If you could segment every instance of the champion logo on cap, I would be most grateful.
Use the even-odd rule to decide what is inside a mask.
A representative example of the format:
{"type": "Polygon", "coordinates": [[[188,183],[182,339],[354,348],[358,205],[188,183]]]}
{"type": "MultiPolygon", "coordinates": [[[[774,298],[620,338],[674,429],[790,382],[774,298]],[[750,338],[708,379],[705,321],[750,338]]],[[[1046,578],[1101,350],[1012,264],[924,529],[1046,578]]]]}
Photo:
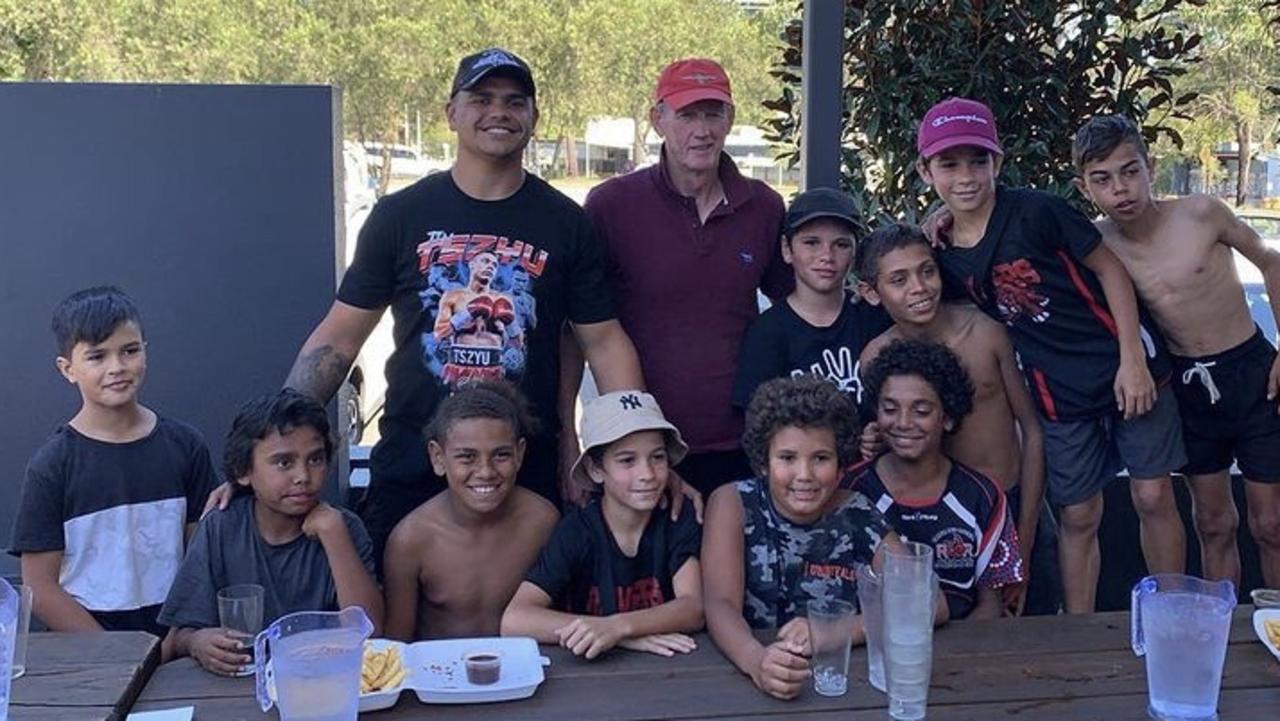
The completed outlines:
{"type": "Polygon", "coordinates": [[[939,127],[948,123],[961,121],[985,125],[989,124],[987,120],[977,115],[969,114],[965,115],[943,115],[934,119],[931,124],[934,127],[939,127]]]}
{"type": "Polygon", "coordinates": [[[716,82],[719,78],[713,75],[697,73],[697,74],[684,75],[681,79],[696,83],[700,85],[705,85],[709,83],[716,82]]]}
{"type": "Polygon", "coordinates": [[[639,397],[633,394],[621,395],[619,399],[620,405],[626,410],[636,410],[642,407],[641,401],[639,397]]]}

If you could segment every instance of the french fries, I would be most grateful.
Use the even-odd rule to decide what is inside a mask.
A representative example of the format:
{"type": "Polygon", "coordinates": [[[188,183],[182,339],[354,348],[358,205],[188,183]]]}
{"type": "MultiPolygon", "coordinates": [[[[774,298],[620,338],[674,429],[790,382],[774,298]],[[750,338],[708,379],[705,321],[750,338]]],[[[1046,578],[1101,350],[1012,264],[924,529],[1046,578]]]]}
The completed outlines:
{"type": "Polygon", "coordinates": [[[1266,620],[1262,623],[1270,641],[1275,647],[1280,647],[1280,620],[1266,620]]]}
{"type": "Polygon", "coordinates": [[[371,645],[366,644],[363,652],[360,693],[365,694],[396,688],[403,682],[406,674],[399,647],[390,646],[382,651],[375,651],[371,645]]]}

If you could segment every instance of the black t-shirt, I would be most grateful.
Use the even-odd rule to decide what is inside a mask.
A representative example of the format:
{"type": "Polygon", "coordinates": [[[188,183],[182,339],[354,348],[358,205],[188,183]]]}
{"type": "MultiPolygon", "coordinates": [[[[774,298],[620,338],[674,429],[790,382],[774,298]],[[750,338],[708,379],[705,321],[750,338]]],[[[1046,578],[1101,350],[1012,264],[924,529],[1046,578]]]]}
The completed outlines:
{"type": "MultiPolygon", "coordinates": [[[[338,592],[325,549],[319,540],[301,535],[282,545],[272,545],[262,538],[255,520],[253,496],[242,495],[235,498],[225,510],[212,512],[203,519],[191,540],[190,548],[159,616],[160,622],[169,627],[207,628],[219,625],[217,591],[230,585],[255,584],[264,587],[263,620],[266,625],[287,614],[302,611],[338,611],[338,592]]],[[[353,545],[367,571],[374,573],[372,542],[358,517],[347,509],[337,508],[342,517],[353,545]]]]}
{"type": "MultiPolygon", "coordinates": [[[[581,207],[531,174],[514,196],[498,201],[479,201],[460,191],[447,171],[427,177],[379,201],[361,231],[353,263],[347,271],[336,297],[342,302],[369,310],[391,305],[395,349],[387,364],[387,403],[379,441],[370,458],[372,483],[413,487],[430,477],[420,433],[439,402],[459,381],[475,378],[505,378],[517,384],[529,399],[545,435],[530,442],[547,442],[558,433],[559,334],[565,319],[582,325],[615,318],[613,301],[604,278],[601,252],[581,207]]],[[[526,479],[520,481],[545,494],[555,479],[526,479]]]]}
{"type": "Polygon", "coordinates": [[[979,588],[997,588],[1022,581],[1025,577],[1016,531],[1003,491],[995,482],[978,472],[953,460],[944,493],[934,499],[894,498],[876,471],[876,458],[857,465],[844,480],[845,484],[863,493],[903,539],[929,545],[934,551],[934,568],[954,619],[966,618],[977,605],[979,588]]]}
{"type": "MultiPolygon", "coordinates": [[[[1046,419],[1068,421],[1095,417],[1114,411],[1113,382],[1120,361],[1116,324],[1096,275],[1081,261],[1101,244],[1101,234],[1087,217],[1057,196],[1036,190],[999,188],[994,210],[982,240],[972,248],[951,247],[938,254],[945,281],[971,299],[982,311],[1007,326],[1035,404],[1046,419]]],[[[1151,374],[1159,381],[1171,372],[1164,341],[1139,303],[1142,340],[1151,374]]]]}
{"type": "Polygon", "coordinates": [[[108,630],[144,630],[162,634],[154,619],[177,574],[183,558],[186,523],[197,521],[208,494],[218,485],[205,440],[193,427],[175,420],[159,417],[153,430],[143,438],[128,443],[112,443],[89,438],[68,425],[60,426],[29,461],[15,520],[11,554],[62,551],[59,585],[108,630]]]}
{"type": "Polygon", "coordinates": [[[524,578],[551,596],[553,608],[567,612],[590,615],[607,615],[656,607],[674,599],[673,578],[689,558],[697,558],[700,550],[701,529],[690,506],[685,504],[678,520],[673,523],[668,512],[655,508],[643,533],[634,558],[625,556],[606,526],[600,501],[595,499],[585,507],[571,509],[560,521],[551,538],[524,578]],[[601,597],[600,587],[611,588],[613,593],[601,597]]]}
{"type": "Polygon", "coordinates": [[[826,327],[814,326],[799,316],[785,300],[776,303],[756,319],[749,329],[742,346],[732,399],[735,407],[745,409],[758,386],[769,379],[810,374],[830,380],[861,406],[864,396],[859,368],[859,357],[867,344],[892,325],[891,319],[881,307],[858,301],[850,295],[834,323],[826,327]]]}

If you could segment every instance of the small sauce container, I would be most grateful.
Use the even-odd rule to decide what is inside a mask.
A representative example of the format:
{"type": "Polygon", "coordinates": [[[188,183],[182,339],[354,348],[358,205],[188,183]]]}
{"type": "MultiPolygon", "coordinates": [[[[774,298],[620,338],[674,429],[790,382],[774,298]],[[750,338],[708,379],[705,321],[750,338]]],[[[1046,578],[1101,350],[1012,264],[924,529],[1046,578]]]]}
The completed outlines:
{"type": "Polygon", "coordinates": [[[495,651],[477,651],[465,655],[464,659],[468,683],[475,685],[488,685],[496,683],[500,679],[501,663],[501,655],[495,651]]]}
{"type": "Polygon", "coordinates": [[[1255,607],[1259,609],[1266,608],[1280,608],[1280,590],[1276,589],[1267,589],[1259,588],[1251,591],[1251,598],[1255,607]]]}

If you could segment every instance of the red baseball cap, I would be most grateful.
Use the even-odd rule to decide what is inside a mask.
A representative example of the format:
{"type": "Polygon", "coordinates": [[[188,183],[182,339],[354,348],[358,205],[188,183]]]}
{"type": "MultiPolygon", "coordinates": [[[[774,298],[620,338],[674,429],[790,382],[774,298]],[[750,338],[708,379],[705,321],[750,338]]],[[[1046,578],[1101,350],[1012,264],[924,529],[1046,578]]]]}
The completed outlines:
{"type": "Polygon", "coordinates": [[[930,158],[948,149],[960,146],[975,146],[1003,156],[1003,151],[999,142],[995,120],[991,110],[983,103],[970,99],[953,97],[939,102],[929,109],[920,124],[917,136],[917,149],[922,158],[930,158]]]}
{"type": "Polygon", "coordinates": [[[690,58],[673,62],[664,68],[659,77],[654,94],[654,103],[662,102],[676,111],[694,102],[711,99],[733,104],[729,79],[723,68],[714,60],[698,58],[690,58]]]}

